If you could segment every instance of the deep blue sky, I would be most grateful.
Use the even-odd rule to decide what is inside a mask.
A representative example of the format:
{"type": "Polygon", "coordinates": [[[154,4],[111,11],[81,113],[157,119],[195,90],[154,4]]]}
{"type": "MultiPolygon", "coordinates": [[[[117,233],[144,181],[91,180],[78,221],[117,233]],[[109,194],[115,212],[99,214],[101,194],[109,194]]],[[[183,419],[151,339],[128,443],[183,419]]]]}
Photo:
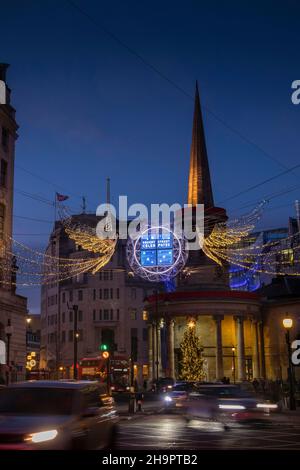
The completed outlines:
{"type": "MultiPolygon", "coordinates": [[[[72,208],[79,209],[81,195],[86,195],[89,211],[105,198],[105,178],[110,175],[113,200],[120,194],[128,194],[130,202],[186,202],[186,196],[193,107],[193,101],[153,71],[103,31],[102,26],[111,32],[189,94],[194,94],[195,79],[199,81],[202,104],[238,132],[232,132],[204,109],[204,116],[210,165],[216,203],[221,205],[225,199],[299,162],[299,130],[300,106],[291,104],[291,81],[300,79],[299,62],[300,9],[298,1],[151,1],[108,2],[74,0],[98,24],[99,28],[66,0],[48,1],[12,1],[1,3],[0,61],[11,63],[7,80],[12,90],[12,102],[17,110],[17,119],[20,126],[16,154],[15,188],[53,200],[55,189],[69,195],[72,208]],[[59,187],[53,186],[24,172],[20,166],[43,177],[59,187]],[[270,158],[240,137],[239,132],[267,152],[270,158]]],[[[258,200],[266,195],[299,184],[297,190],[271,201],[261,224],[265,228],[286,226],[288,215],[294,215],[293,200],[300,198],[300,169],[269,184],[230,200],[225,205],[231,214],[246,203],[258,200]]],[[[15,217],[14,224],[16,238],[34,246],[44,246],[52,223],[32,222],[15,217]]],[[[15,193],[15,214],[52,221],[54,212],[52,207],[15,193]]],[[[37,296],[31,296],[29,307],[38,311],[37,296]]]]}

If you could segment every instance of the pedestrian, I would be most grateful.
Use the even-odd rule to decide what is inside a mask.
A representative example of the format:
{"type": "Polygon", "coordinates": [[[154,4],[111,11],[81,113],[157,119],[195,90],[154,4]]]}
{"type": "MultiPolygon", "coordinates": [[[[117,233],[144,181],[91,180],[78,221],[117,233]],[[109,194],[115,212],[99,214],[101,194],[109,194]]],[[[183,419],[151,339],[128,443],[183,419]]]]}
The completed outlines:
{"type": "Polygon", "coordinates": [[[136,396],[137,400],[137,411],[142,411],[142,405],[144,396],[142,392],[138,392],[136,396]]]}
{"type": "Polygon", "coordinates": [[[252,382],[253,387],[255,392],[257,393],[259,388],[259,382],[255,377],[252,382]]]}

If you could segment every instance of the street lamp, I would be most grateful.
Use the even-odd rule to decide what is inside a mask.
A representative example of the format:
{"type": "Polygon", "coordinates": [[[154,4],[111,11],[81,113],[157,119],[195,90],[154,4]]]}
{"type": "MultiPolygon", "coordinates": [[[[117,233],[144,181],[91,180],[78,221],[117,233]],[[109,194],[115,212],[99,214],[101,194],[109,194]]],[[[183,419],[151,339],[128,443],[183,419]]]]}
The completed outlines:
{"type": "Polygon", "coordinates": [[[77,361],[78,353],[78,344],[79,335],[77,327],[78,323],[78,305],[75,304],[71,307],[67,301],[67,306],[70,310],[72,309],[74,314],[73,317],[73,362],[74,360],[73,369],[73,379],[76,380],[78,379],[77,361]]]}
{"type": "Polygon", "coordinates": [[[9,318],[8,321],[6,328],[5,326],[5,332],[7,340],[7,356],[6,360],[7,364],[6,377],[6,383],[8,386],[10,379],[10,343],[11,337],[13,333],[13,328],[11,324],[11,320],[9,318]]]}
{"type": "Polygon", "coordinates": [[[296,403],[294,391],[294,390],[293,367],[291,359],[291,350],[290,333],[290,329],[291,329],[293,325],[293,321],[292,319],[287,317],[283,319],[283,327],[284,327],[286,331],[285,335],[287,347],[288,357],[288,370],[289,392],[289,399],[290,397],[289,404],[290,410],[296,410],[296,403]]]}
{"type": "Polygon", "coordinates": [[[230,348],[232,349],[232,365],[233,379],[234,385],[236,382],[236,376],[235,359],[235,347],[230,348]]]}

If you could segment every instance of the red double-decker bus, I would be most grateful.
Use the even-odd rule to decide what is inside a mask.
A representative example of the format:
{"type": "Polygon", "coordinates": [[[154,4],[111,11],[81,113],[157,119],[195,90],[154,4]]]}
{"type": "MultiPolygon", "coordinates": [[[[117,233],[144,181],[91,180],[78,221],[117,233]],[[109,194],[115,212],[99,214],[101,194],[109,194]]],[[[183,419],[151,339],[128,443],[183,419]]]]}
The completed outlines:
{"type": "MultiPolygon", "coordinates": [[[[113,354],[109,360],[110,380],[111,390],[117,392],[125,391],[129,390],[130,372],[130,364],[128,359],[125,355],[117,354],[113,354]]],[[[79,380],[98,380],[102,382],[107,382],[107,360],[100,355],[96,356],[86,357],[81,359],[79,363],[78,374],[79,380]]]]}

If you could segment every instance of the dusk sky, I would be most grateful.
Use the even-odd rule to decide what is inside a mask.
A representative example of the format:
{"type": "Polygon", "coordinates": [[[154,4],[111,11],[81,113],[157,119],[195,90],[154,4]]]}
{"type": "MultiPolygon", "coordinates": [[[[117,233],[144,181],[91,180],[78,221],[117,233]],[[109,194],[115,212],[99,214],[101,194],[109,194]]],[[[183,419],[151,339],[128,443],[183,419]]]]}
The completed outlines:
{"type": "MultiPolygon", "coordinates": [[[[294,201],[300,198],[300,168],[251,191],[243,191],[299,163],[299,131],[300,107],[291,103],[291,82],[300,78],[299,63],[300,8],[298,1],[201,1],[103,2],[88,0],[17,1],[1,2],[0,62],[9,62],[8,83],[12,90],[12,103],[17,111],[17,120],[20,127],[16,151],[14,218],[15,237],[28,245],[43,248],[51,230],[54,217],[53,199],[56,191],[70,196],[70,208],[80,212],[81,196],[86,196],[89,211],[95,212],[96,206],[105,199],[105,177],[111,177],[112,201],[116,203],[119,194],[128,195],[130,203],[186,202],[195,80],[198,79],[203,111],[209,160],[216,205],[225,206],[230,216],[240,214],[248,210],[241,208],[276,193],[286,193],[270,200],[260,224],[263,228],[287,226],[288,216],[295,216],[294,201]],[[49,204],[27,197],[19,192],[44,198],[49,204]],[[40,219],[31,222],[18,216],[40,219]]],[[[39,312],[38,289],[29,298],[29,308],[39,312]]]]}

